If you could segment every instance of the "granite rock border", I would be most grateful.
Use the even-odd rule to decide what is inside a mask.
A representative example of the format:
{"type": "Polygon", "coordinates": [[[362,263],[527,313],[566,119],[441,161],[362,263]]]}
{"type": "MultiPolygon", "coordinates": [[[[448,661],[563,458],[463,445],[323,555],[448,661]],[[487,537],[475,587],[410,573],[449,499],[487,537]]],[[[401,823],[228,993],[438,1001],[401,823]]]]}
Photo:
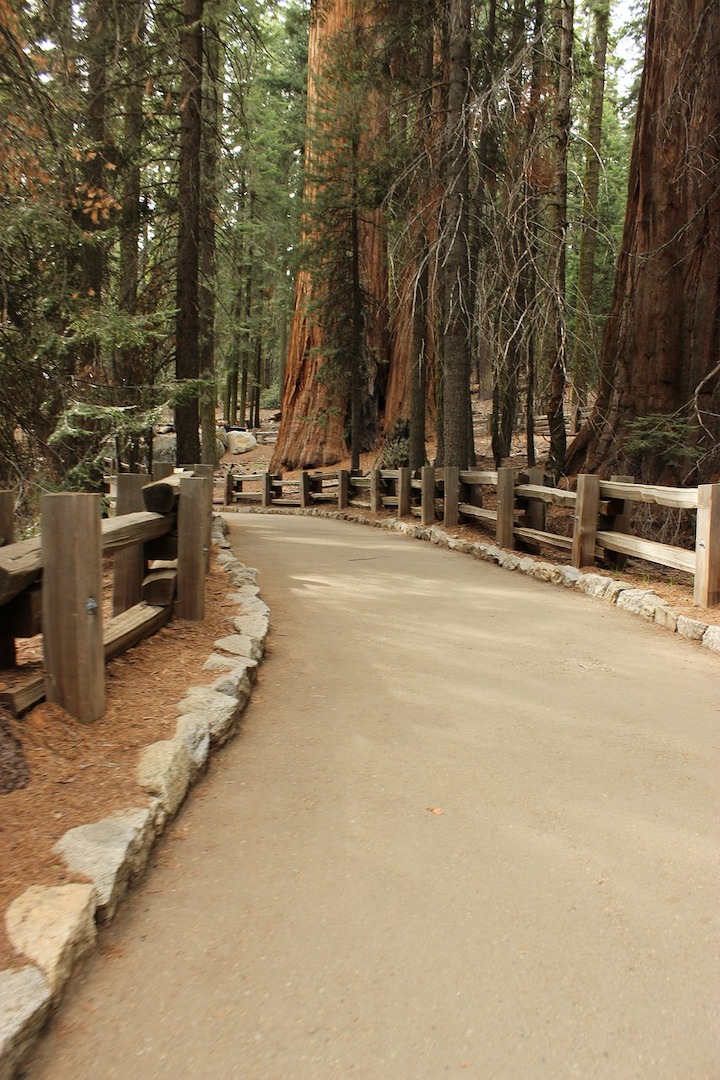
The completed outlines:
{"type": "Polygon", "coordinates": [[[206,768],[210,754],[237,733],[242,713],[248,702],[269,629],[270,610],[260,598],[256,569],[246,566],[232,554],[226,521],[217,515],[213,518],[212,543],[219,551],[215,561],[228,573],[228,599],[238,608],[229,619],[229,634],[217,640],[203,670],[218,673],[212,684],[193,686],[176,706],[178,718],[174,737],[149,744],[141,754],[135,777],[147,797],[146,805],[134,805],[65,832],[53,848],[71,873],[84,876],[90,881],[55,887],[31,885],[11,903],[4,915],[7,934],[18,954],[27,961],[25,967],[0,971],[0,1080],[13,1080],[58,1001],[76,962],[96,944],[97,925],[111,920],[128,889],[144,874],[155,841],[179,809],[193,784],[206,768]]]}
{"type": "Polygon", "coordinates": [[[423,526],[393,517],[375,518],[354,510],[341,511],[315,507],[305,508],[291,508],[244,506],[239,509],[226,507],[224,513],[274,514],[317,517],[340,520],[395,532],[495,564],[500,568],[581,592],[596,600],[611,604],[681,638],[693,641],[712,652],[720,654],[720,626],[680,614],[651,589],[640,589],[625,581],[597,573],[541,561],[530,556],[502,549],[492,542],[463,540],[451,536],[439,525],[423,526]]]}

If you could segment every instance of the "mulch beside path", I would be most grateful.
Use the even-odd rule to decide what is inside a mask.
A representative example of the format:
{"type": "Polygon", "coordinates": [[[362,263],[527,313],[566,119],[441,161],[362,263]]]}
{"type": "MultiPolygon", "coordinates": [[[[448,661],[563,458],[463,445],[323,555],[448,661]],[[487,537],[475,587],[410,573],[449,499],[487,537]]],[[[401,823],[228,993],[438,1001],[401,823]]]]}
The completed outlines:
{"type": "Polygon", "coordinates": [[[105,717],[91,725],[82,725],[57,705],[42,703],[18,720],[4,713],[0,721],[0,969],[24,966],[25,961],[13,951],[4,933],[4,913],[11,901],[31,885],[61,885],[73,880],[51,848],[68,829],[99,820],[115,810],[147,804],[147,795],[136,785],[135,770],[139,754],[148,744],[174,735],[177,719],[176,705],[190,686],[212,681],[218,674],[201,670],[217,639],[228,633],[230,617],[237,613],[237,606],[226,599],[231,585],[224,571],[214,565],[207,579],[205,620],[199,624],[173,622],[107,666],[105,717]]]}

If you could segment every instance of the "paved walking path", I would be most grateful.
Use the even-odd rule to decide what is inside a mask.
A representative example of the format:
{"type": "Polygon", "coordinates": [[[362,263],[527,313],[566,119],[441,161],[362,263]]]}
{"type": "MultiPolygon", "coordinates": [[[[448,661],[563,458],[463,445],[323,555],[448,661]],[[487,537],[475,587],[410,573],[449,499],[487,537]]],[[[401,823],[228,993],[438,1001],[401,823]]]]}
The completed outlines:
{"type": "Polygon", "coordinates": [[[416,541],[346,523],[301,517],[232,515],[230,536],[237,556],[259,569],[262,594],[273,610],[270,651],[238,739],[220,754],[159,849],[156,864],[103,937],[103,945],[77,976],[27,1074],[28,1080],[436,1080],[448,1076],[517,1080],[580,1078],[694,1080],[719,1076],[718,856],[720,660],[609,606],[416,541]]]}

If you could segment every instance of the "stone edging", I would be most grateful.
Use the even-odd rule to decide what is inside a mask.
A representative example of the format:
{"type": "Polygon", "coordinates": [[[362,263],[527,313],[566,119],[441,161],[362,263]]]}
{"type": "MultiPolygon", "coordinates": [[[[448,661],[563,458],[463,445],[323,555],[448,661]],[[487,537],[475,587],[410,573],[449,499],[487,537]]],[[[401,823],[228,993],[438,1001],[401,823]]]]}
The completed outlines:
{"type": "Polygon", "coordinates": [[[573,567],[556,565],[503,549],[494,544],[480,541],[472,542],[454,538],[438,525],[425,527],[394,518],[373,518],[356,511],[336,511],[319,508],[265,508],[246,506],[238,510],[227,507],[224,512],[310,516],[336,519],[393,531],[489,562],[510,571],[516,571],[536,579],[575,589],[595,599],[600,599],[682,638],[697,642],[712,652],[720,654],[720,626],[678,614],[651,589],[636,588],[629,583],[592,572],[581,571],[573,567]]]}
{"type": "Polygon", "coordinates": [[[211,541],[221,550],[216,562],[227,572],[234,589],[228,597],[238,605],[238,614],[232,618],[234,632],[216,641],[214,650],[203,669],[218,672],[211,685],[191,687],[177,707],[179,717],[174,738],[150,744],[141,755],[137,772],[138,783],[150,798],[147,804],[118,811],[101,820],[67,831],[53,848],[71,872],[88,877],[91,883],[77,883],[61,886],[31,886],[11,903],[5,914],[6,929],[13,946],[30,961],[21,969],[0,971],[0,1080],[11,1080],[36,1039],[53,1007],[57,1004],[76,960],[95,946],[98,924],[110,921],[127,890],[143,874],[153,846],[205,766],[211,750],[236,734],[240,718],[250,696],[257,667],[262,657],[269,624],[269,610],[259,596],[256,571],[243,565],[230,551],[227,522],[215,516],[211,541]]]}

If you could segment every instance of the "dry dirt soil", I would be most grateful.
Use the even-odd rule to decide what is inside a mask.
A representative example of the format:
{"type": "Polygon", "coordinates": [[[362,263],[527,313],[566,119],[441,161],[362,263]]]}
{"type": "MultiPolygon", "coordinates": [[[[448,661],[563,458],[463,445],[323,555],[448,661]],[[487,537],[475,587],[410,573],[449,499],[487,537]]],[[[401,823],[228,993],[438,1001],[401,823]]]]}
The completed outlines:
{"type": "MultiPolygon", "coordinates": [[[[175,706],[190,685],[212,681],[214,674],[201,671],[216,639],[227,632],[227,621],[236,609],[227,599],[228,581],[223,571],[214,567],[208,578],[205,621],[198,625],[175,622],[107,666],[106,715],[94,725],[82,726],[56,705],[40,704],[19,720],[0,710],[0,969],[23,966],[24,960],[13,952],[5,935],[2,915],[11,901],[31,884],[58,885],[71,880],[52,848],[61,835],[70,828],[97,820],[115,810],[145,803],[145,797],[135,783],[135,768],[139,753],[147,744],[174,735],[176,720],[175,706]]],[[[676,609],[710,622],[709,613],[693,609],[690,583],[676,580],[678,576],[629,567],[621,577],[654,589],[676,609]]],[[[250,470],[268,465],[273,447],[260,446],[250,454],[224,458],[220,469],[250,470]]],[[[40,641],[24,642],[19,659],[24,663],[39,663],[40,641]]],[[[462,527],[450,531],[460,537],[478,538],[478,530],[462,527]]],[[[377,455],[364,455],[362,469],[374,468],[377,455]]],[[[224,487],[216,477],[216,503],[224,487]]],[[[11,676],[0,670],[0,681],[11,676]]]]}

